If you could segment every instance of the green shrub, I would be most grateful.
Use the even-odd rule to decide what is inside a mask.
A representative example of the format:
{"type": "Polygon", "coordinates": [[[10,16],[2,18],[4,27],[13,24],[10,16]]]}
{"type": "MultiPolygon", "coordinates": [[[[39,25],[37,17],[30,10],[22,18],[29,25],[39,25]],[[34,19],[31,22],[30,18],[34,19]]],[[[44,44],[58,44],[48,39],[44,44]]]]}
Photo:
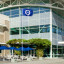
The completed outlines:
{"type": "Polygon", "coordinates": [[[14,54],[17,55],[21,55],[21,51],[18,51],[14,50],[14,54]]]}
{"type": "Polygon", "coordinates": [[[44,53],[42,49],[38,49],[37,51],[36,49],[36,54],[38,58],[43,56],[44,53]]]}

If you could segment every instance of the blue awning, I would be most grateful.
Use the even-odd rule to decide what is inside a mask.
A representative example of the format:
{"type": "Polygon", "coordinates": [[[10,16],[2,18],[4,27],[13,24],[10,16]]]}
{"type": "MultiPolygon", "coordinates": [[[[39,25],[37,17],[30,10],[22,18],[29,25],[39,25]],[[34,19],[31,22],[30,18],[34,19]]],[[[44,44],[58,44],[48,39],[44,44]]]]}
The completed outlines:
{"type": "Polygon", "coordinates": [[[15,50],[20,51],[24,51],[35,50],[29,47],[25,48],[23,48],[25,47],[21,47],[15,50]]]}
{"type": "Polygon", "coordinates": [[[24,51],[35,50],[29,47],[26,48],[22,47],[18,48],[12,47],[1,46],[0,49],[1,50],[15,50],[20,51],[24,51]]]}
{"type": "Polygon", "coordinates": [[[13,47],[9,47],[10,50],[16,50],[18,48],[13,47]]]}
{"type": "Polygon", "coordinates": [[[28,48],[27,46],[26,51],[33,50],[35,49],[33,49],[29,47],[28,48]]]}
{"type": "Polygon", "coordinates": [[[5,46],[1,46],[0,49],[1,50],[9,50],[9,48],[5,46]]]}
{"type": "Polygon", "coordinates": [[[26,51],[26,48],[22,47],[15,49],[18,51],[26,51]]]}

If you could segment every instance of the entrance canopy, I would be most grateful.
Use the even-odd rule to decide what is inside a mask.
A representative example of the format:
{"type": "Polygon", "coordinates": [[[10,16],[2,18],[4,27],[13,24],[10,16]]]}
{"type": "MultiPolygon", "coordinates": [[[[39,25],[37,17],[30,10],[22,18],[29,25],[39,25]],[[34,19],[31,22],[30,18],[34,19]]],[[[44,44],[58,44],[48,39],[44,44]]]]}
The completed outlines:
{"type": "Polygon", "coordinates": [[[64,41],[60,42],[57,43],[60,45],[64,45],[64,41]]]}

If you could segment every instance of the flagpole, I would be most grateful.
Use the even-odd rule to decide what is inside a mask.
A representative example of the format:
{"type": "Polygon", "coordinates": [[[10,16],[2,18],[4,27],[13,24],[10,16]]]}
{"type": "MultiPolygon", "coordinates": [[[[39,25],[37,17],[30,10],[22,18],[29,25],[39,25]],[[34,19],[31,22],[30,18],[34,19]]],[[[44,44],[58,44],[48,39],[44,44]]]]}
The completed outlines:
{"type": "MultiPolygon", "coordinates": [[[[22,46],[22,61],[23,59],[23,24],[21,22],[22,26],[21,24],[22,28],[22,44],[21,42],[22,46]]],[[[22,9],[22,15],[23,17],[23,7],[22,9]]],[[[23,22],[23,18],[22,17],[22,22],[23,22]]]]}
{"type": "MultiPolygon", "coordinates": [[[[23,7],[22,10],[19,8],[20,11],[19,14],[20,14],[20,21],[21,21],[21,23],[20,23],[20,27],[19,27],[19,37],[20,39],[23,39],[23,25],[22,25],[23,7]],[[21,28],[20,27],[21,27],[21,28]],[[22,28],[22,29],[21,29],[22,28]],[[21,31],[22,31],[22,32],[21,31]]],[[[23,40],[22,40],[22,42],[21,42],[21,47],[22,47],[22,49],[21,50],[23,50],[23,40]]],[[[22,61],[23,61],[23,51],[21,51],[21,55],[22,55],[21,59],[22,58],[22,61]]]]}
{"type": "MultiPolygon", "coordinates": [[[[29,14],[27,13],[28,12],[28,10],[25,11],[25,10],[23,10],[23,8],[22,8],[22,19],[21,18],[22,36],[21,37],[22,37],[22,39],[23,39],[23,23],[22,22],[23,22],[23,15],[30,16],[30,11],[29,14]],[[23,12],[25,12],[24,14],[23,12]]],[[[23,40],[22,40],[22,43],[21,43],[22,44],[22,60],[23,60],[23,40]]],[[[29,17],[28,17],[28,20],[29,20],[29,17]]],[[[28,28],[30,28],[28,27],[28,28]]],[[[29,21],[28,21],[29,22],[29,21]]],[[[29,23],[28,23],[29,24],[29,23]]],[[[29,33],[30,34],[30,33],[29,33]]]]}

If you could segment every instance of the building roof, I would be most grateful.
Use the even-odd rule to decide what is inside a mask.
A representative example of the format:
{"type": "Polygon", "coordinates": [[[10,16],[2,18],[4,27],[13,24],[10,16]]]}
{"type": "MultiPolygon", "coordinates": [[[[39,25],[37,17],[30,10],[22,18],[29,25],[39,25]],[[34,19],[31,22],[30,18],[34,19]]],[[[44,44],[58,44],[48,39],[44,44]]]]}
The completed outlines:
{"type": "Polygon", "coordinates": [[[13,7],[22,6],[34,6],[47,7],[55,9],[52,11],[56,11],[56,14],[58,12],[61,16],[64,16],[64,0],[0,0],[0,10],[13,7]],[[58,8],[59,10],[60,11],[57,10],[58,8]],[[60,12],[61,13],[59,13],[59,12],[60,12]]]}
{"type": "Polygon", "coordinates": [[[0,7],[5,7],[10,5],[14,5],[27,4],[38,4],[43,5],[47,4],[49,6],[53,6],[57,7],[64,8],[64,0],[0,0],[0,7]]]}

